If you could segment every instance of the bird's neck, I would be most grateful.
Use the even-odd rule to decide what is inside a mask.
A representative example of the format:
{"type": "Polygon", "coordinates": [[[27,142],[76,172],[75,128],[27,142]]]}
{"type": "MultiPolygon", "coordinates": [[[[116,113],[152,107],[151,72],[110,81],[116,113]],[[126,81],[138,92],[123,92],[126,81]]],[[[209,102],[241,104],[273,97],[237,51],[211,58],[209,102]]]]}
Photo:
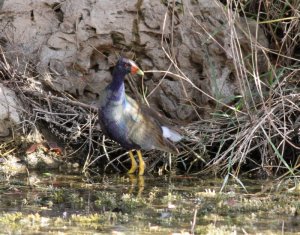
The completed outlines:
{"type": "Polygon", "coordinates": [[[113,79],[109,86],[109,90],[111,91],[111,99],[115,101],[121,101],[125,100],[125,90],[124,81],[125,75],[117,72],[119,71],[114,71],[113,74],[113,79]]]}

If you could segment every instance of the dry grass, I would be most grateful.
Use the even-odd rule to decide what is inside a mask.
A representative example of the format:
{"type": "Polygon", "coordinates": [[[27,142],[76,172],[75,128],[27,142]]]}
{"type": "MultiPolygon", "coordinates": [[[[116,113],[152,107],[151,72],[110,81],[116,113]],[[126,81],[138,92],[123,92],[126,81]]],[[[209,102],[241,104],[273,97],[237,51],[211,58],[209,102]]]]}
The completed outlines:
{"type": "MultiPolygon", "coordinates": [[[[201,90],[187,77],[177,65],[172,52],[172,43],[166,43],[163,35],[161,46],[177,72],[171,75],[183,81],[187,82],[200,92],[206,95],[216,103],[216,109],[209,119],[195,121],[184,127],[187,136],[183,142],[179,144],[181,152],[176,158],[171,158],[169,154],[159,154],[154,151],[147,152],[149,170],[154,171],[157,167],[161,170],[176,166],[189,173],[209,173],[238,176],[240,173],[251,172],[257,173],[262,177],[288,172],[292,176],[299,175],[299,115],[300,111],[299,72],[299,37],[300,33],[299,20],[299,9],[297,1],[248,1],[237,1],[227,1],[227,7],[237,11],[223,11],[229,22],[233,22],[238,17],[251,17],[263,27],[270,43],[270,48],[265,48],[259,44],[256,37],[249,37],[252,53],[250,59],[245,63],[240,43],[236,39],[231,40],[232,56],[240,91],[233,104],[226,104],[201,90]],[[258,51],[262,51],[268,66],[268,71],[262,74],[259,69],[258,51]]],[[[75,156],[84,156],[84,165],[83,170],[96,170],[95,166],[102,166],[108,171],[126,171],[128,157],[120,147],[103,136],[97,124],[97,108],[79,102],[68,94],[62,92],[54,94],[43,90],[44,85],[34,78],[34,67],[30,68],[29,63],[25,74],[6,60],[5,52],[1,52],[0,68],[2,83],[14,90],[19,96],[26,108],[23,112],[24,118],[21,128],[26,135],[39,128],[41,123],[48,126],[54,136],[64,143],[65,148],[73,150],[65,152],[70,161],[75,156]]],[[[232,35],[236,34],[238,24],[229,23],[232,35]]],[[[170,71],[147,71],[151,72],[170,73],[170,71]]],[[[207,32],[213,40],[215,36],[207,32]]]]}
{"type": "MultiPolygon", "coordinates": [[[[240,94],[234,104],[228,105],[199,89],[181,70],[177,65],[175,57],[172,53],[172,49],[162,38],[162,47],[178,73],[172,75],[187,82],[214,101],[221,108],[212,113],[210,120],[202,120],[191,124],[185,129],[189,136],[189,145],[192,150],[188,155],[194,155],[192,163],[198,161],[202,162],[200,169],[217,173],[237,175],[242,171],[253,171],[262,177],[268,176],[288,171],[291,176],[299,172],[299,117],[299,87],[298,78],[300,74],[297,66],[299,62],[299,37],[300,33],[299,20],[300,16],[298,1],[270,1],[266,2],[248,1],[228,1],[224,4],[230,9],[234,9],[236,11],[224,10],[232,37],[230,45],[236,76],[238,81],[240,94]],[[255,20],[265,31],[270,44],[270,48],[266,48],[258,43],[258,29],[254,38],[248,27],[244,28],[235,22],[240,16],[247,22],[249,17],[255,20]],[[246,60],[237,35],[237,31],[242,29],[248,37],[251,47],[251,57],[246,60]],[[261,51],[268,66],[267,72],[260,72],[260,61],[261,51]],[[205,146],[206,157],[204,159],[200,157],[199,146],[205,146]]],[[[206,29],[207,36],[217,43],[218,39],[206,29]]]]}

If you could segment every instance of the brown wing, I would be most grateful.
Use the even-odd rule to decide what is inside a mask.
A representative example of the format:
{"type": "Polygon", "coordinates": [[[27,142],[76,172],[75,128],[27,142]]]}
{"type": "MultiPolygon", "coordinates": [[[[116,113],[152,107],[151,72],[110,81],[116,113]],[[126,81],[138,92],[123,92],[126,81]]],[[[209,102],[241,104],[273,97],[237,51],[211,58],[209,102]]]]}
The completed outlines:
{"type": "Polygon", "coordinates": [[[143,104],[139,104],[141,108],[143,113],[148,116],[152,117],[154,119],[158,122],[160,126],[165,126],[179,133],[179,134],[183,134],[183,131],[176,127],[175,125],[176,125],[180,124],[175,122],[176,121],[171,120],[166,117],[162,115],[158,112],[156,110],[152,109],[149,107],[143,104]]]}
{"type": "Polygon", "coordinates": [[[163,133],[161,125],[166,125],[168,124],[161,124],[166,122],[161,120],[161,117],[157,116],[154,111],[145,106],[144,107],[140,105],[130,97],[127,97],[127,102],[125,110],[124,117],[128,130],[128,138],[133,142],[138,145],[143,149],[149,150],[150,149],[156,149],[176,154],[178,151],[172,142],[167,139],[163,137],[163,133]]]}

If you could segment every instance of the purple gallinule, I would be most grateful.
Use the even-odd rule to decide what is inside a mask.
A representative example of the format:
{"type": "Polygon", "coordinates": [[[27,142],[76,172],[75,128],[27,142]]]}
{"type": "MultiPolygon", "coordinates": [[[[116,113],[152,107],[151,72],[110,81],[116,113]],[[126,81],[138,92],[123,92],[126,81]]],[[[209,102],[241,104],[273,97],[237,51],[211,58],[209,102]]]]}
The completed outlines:
{"type": "Polygon", "coordinates": [[[139,161],[139,175],[144,175],[145,165],[140,149],[148,150],[155,149],[176,154],[178,151],[173,142],[179,141],[182,137],[178,132],[174,130],[162,116],[153,110],[146,106],[137,102],[125,94],[124,79],[127,74],[135,74],[144,75],[143,71],[131,60],[124,58],[120,58],[117,63],[113,71],[113,78],[111,83],[101,92],[98,112],[100,125],[104,134],[113,140],[117,142],[124,148],[129,151],[129,155],[131,160],[131,167],[128,173],[134,173],[138,166],[133,155],[132,150],[137,150],[137,153],[139,161]]]}

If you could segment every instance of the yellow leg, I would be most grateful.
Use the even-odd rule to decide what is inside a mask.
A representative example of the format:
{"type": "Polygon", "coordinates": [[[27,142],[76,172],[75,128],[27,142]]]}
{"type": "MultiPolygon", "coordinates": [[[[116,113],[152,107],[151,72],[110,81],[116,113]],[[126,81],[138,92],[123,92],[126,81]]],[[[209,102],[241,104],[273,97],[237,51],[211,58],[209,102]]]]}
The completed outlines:
{"type": "Polygon", "coordinates": [[[139,161],[139,173],[140,177],[142,175],[144,175],[145,167],[145,163],[143,159],[142,154],[140,150],[137,150],[137,153],[139,161]]]}
{"type": "Polygon", "coordinates": [[[129,151],[129,155],[131,162],[131,167],[129,171],[128,170],[128,174],[132,174],[135,173],[135,172],[137,168],[137,164],[132,152],[133,151],[129,151]]]}

